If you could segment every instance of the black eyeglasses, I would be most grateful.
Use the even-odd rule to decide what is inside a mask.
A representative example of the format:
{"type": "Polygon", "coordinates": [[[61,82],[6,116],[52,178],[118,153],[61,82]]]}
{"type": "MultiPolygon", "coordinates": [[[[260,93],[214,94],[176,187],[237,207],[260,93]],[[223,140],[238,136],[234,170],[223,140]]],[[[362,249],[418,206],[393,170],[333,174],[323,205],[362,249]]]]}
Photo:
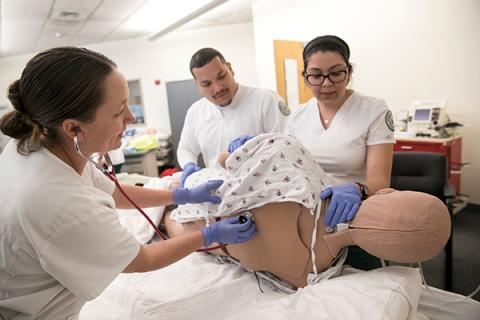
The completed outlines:
{"type": "Polygon", "coordinates": [[[323,84],[324,80],[328,78],[331,83],[339,83],[345,80],[347,75],[348,69],[343,70],[335,71],[334,71],[328,74],[324,74],[318,73],[308,74],[304,73],[304,77],[308,83],[312,86],[320,86],[323,84]]]}

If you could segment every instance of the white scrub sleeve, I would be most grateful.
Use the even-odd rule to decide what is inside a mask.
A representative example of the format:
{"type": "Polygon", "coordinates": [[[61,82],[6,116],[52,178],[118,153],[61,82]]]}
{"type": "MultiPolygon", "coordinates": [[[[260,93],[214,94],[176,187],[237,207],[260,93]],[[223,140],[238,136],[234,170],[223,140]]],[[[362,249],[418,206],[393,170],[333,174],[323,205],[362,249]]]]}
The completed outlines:
{"type": "Polygon", "coordinates": [[[198,155],[201,153],[199,144],[198,146],[197,138],[195,135],[194,129],[192,125],[192,117],[190,109],[188,109],[183,128],[181,134],[177,150],[177,158],[179,165],[183,168],[186,164],[190,162],[197,163],[198,155]]]}
{"type": "Polygon", "coordinates": [[[116,211],[105,205],[97,205],[92,209],[92,202],[82,204],[85,214],[65,225],[49,236],[39,253],[39,257],[42,267],[56,279],[77,296],[85,300],[91,300],[97,296],[125,269],[138,253],[140,245],[126,230],[120,223],[116,211]]]}

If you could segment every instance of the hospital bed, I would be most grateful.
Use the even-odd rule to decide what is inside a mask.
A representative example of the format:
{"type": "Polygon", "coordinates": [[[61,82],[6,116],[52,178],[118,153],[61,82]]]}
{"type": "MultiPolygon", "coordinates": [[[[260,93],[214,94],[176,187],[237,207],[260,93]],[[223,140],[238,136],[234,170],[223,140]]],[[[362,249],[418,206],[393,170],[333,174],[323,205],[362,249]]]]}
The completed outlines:
{"type": "MultiPolygon", "coordinates": [[[[480,302],[452,293],[434,288],[422,286],[418,269],[402,267],[388,267],[366,272],[346,267],[341,276],[299,289],[295,294],[282,293],[275,290],[262,280],[257,280],[254,274],[234,264],[222,262],[214,256],[204,253],[194,253],[172,265],[153,272],[132,274],[120,274],[100,296],[86,304],[80,314],[80,320],[101,319],[109,320],[118,319],[227,319],[231,320],[244,319],[254,320],[267,319],[398,319],[420,320],[429,319],[447,320],[464,319],[480,319],[480,302]]],[[[123,225],[143,244],[153,238],[153,230],[139,214],[132,210],[119,210],[119,216],[123,225]]],[[[165,208],[153,208],[146,210],[150,217],[158,223],[165,208]]],[[[162,181],[153,179],[145,186],[156,188],[163,188],[162,181]]]]}
{"type": "Polygon", "coordinates": [[[432,319],[447,320],[480,318],[480,303],[472,300],[454,303],[463,296],[432,288],[430,293],[420,287],[419,279],[414,270],[408,273],[404,270],[383,268],[378,271],[354,273],[336,278],[300,290],[295,294],[289,295],[275,292],[261,282],[262,293],[253,274],[245,271],[233,264],[217,264],[213,257],[200,253],[195,253],[173,265],[157,271],[141,274],[122,274],[96,299],[86,304],[80,315],[80,320],[101,319],[107,320],[120,319],[250,319],[379,319],[432,319]]]}

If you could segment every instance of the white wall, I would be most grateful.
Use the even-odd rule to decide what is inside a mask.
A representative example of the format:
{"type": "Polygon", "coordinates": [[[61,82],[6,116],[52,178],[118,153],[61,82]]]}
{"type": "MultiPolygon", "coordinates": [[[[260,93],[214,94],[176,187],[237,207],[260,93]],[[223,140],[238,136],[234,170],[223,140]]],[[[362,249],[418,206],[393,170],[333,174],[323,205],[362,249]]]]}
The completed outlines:
{"type": "MultiPolygon", "coordinates": [[[[180,31],[172,33],[154,42],[143,39],[136,39],[112,42],[86,46],[91,49],[101,52],[114,60],[127,79],[140,79],[146,110],[146,117],[147,125],[171,133],[165,83],[169,81],[192,79],[189,69],[189,62],[193,53],[203,47],[210,46],[219,50],[232,65],[237,82],[252,86],[257,86],[257,74],[254,65],[254,48],[253,27],[251,23],[247,23],[190,31],[180,31]],[[161,80],[161,86],[154,85],[155,79],[161,80]]],[[[34,54],[24,55],[0,59],[0,87],[2,91],[0,95],[0,105],[9,104],[6,94],[7,85],[19,77],[26,63],[34,54]]]]}
{"type": "MultiPolygon", "coordinates": [[[[210,46],[220,49],[232,63],[238,81],[248,85],[276,89],[272,39],[307,41],[318,35],[337,34],[349,43],[352,53],[351,60],[356,66],[353,82],[353,88],[365,94],[384,98],[394,112],[408,108],[414,99],[446,99],[451,120],[471,125],[463,129],[463,161],[471,162],[471,166],[463,170],[462,192],[470,195],[472,203],[480,203],[480,189],[476,186],[480,178],[480,151],[475,140],[480,138],[480,107],[476,96],[480,83],[480,1],[476,0],[338,0],[334,1],[316,0],[261,0],[254,3],[254,23],[191,31],[175,32],[153,43],[144,39],[128,40],[90,46],[115,60],[128,79],[141,79],[146,107],[147,125],[170,132],[165,82],[191,78],[187,65],[191,56],[199,47],[210,46]],[[154,86],[154,79],[162,80],[161,86],[154,86]]],[[[18,77],[26,62],[32,55],[0,59],[0,88],[6,88],[9,83],[18,77]]],[[[9,103],[4,94],[0,94],[0,105],[9,103]]]]}
{"type": "Polygon", "coordinates": [[[31,56],[32,55],[24,55],[20,56],[16,56],[4,58],[0,58],[0,105],[7,105],[11,107],[11,105],[7,97],[7,89],[9,84],[20,77],[22,71],[26,63],[31,56]]]}
{"type": "Polygon", "coordinates": [[[257,68],[260,86],[276,90],[272,39],[306,41],[320,35],[333,34],[340,36],[350,44],[351,60],[356,67],[353,77],[353,88],[364,94],[384,98],[394,113],[408,108],[413,100],[424,99],[447,99],[447,111],[452,120],[470,125],[460,130],[464,137],[462,160],[471,163],[470,167],[464,169],[462,179],[462,192],[471,195],[471,202],[480,204],[480,149],[477,142],[480,137],[480,109],[478,93],[480,89],[480,0],[397,0],[393,1],[377,0],[342,0],[330,1],[308,0],[263,0],[254,4],[253,10],[257,68]]]}

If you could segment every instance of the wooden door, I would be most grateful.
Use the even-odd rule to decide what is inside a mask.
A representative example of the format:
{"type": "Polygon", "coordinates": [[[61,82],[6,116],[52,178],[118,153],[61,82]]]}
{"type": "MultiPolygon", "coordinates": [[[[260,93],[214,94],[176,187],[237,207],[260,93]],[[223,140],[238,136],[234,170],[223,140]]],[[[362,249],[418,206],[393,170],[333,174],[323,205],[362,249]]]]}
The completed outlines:
{"type": "Polygon", "coordinates": [[[294,108],[299,104],[308,101],[312,96],[311,92],[305,83],[302,75],[303,67],[303,63],[302,54],[304,46],[303,42],[297,41],[274,40],[274,47],[275,59],[276,73],[277,91],[283,98],[290,108],[294,108]],[[292,76],[295,72],[296,77],[292,76]],[[289,98],[289,92],[291,95],[289,98]]]}

